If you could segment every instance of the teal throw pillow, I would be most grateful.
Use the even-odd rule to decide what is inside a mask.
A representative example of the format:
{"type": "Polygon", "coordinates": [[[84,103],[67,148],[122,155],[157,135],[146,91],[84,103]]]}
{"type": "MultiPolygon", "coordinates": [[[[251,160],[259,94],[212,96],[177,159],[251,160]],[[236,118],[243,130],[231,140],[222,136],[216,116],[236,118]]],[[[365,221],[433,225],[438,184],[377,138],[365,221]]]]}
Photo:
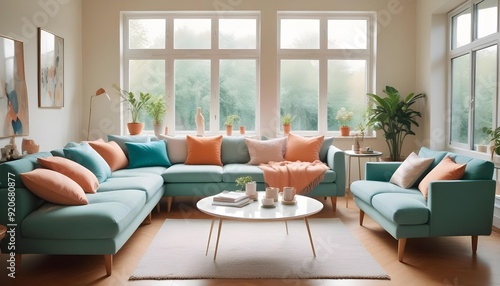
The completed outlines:
{"type": "Polygon", "coordinates": [[[121,148],[128,157],[128,151],[125,143],[128,142],[143,143],[150,142],[150,136],[146,135],[108,135],[108,141],[115,141],[121,148]]]}
{"type": "Polygon", "coordinates": [[[95,174],[100,184],[108,179],[111,175],[111,170],[109,166],[105,160],[87,143],[81,143],[83,144],[72,147],[64,147],[64,153],[65,157],[85,167],[95,174]]]}
{"type": "Polygon", "coordinates": [[[158,166],[168,167],[172,165],[168,157],[167,153],[166,140],[160,140],[146,143],[140,143],[126,142],[126,147],[128,151],[129,163],[129,168],[147,167],[158,166]]]}

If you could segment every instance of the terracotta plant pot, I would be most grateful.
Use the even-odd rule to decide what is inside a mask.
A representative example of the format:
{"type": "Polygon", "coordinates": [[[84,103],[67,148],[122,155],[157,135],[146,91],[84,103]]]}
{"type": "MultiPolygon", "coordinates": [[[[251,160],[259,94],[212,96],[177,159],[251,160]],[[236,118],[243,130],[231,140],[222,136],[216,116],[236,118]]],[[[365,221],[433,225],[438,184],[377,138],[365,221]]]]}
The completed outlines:
{"type": "Polygon", "coordinates": [[[33,154],[39,152],[39,145],[35,143],[35,141],[31,139],[23,138],[21,147],[23,153],[25,152],[28,154],[33,154]]]}
{"type": "Polygon", "coordinates": [[[340,135],[343,136],[349,136],[350,134],[350,127],[340,127],[340,135]]]}
{"type": "Polygon", "coordinates": [[[245,134],[245,126],[239,126],[239,131],[241,135],[245,134]]]}
{"type": "Polygon", "coordinates": [[[232,135],[232,131],[233,127],[232,125],[226,125],[226,134],[227,136],[231,136],[232,135]]]}
{"type": "Polygon", "coordinates": [[[283,131],[285,135],[288,135],[290,133],[291,129],[291,124],[284,124],[283,127],[283,131]]]}
{"type": "Polygon", "coordinates": [[[128,123],[127,125],[129,132],[130,135],[136,135],[141,134],[142,131],[144,127],[144,123],[128,123]]]}

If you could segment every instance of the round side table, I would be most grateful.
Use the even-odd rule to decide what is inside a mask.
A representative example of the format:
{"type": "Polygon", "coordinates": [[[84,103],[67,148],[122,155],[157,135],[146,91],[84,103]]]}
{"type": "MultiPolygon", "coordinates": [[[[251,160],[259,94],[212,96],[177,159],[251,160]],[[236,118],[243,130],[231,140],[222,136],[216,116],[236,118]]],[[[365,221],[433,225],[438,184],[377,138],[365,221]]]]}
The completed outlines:
{"type": "Polygon", "coordinates": [[[357,158],[358,164],[358,171],[359,179],[361,179],[361,167],[360,158],[368,158],[371,162],[371,158],[376,158],[378,162],[383,153],[379,151],[373,151],[369,153],[365,153],[349,150],[345,150],[347,151],[343,151],[348,158],[347,164],[348,172],[348,183],[346,187],[346,208],[348,207],[351,179],[351,159],[353,158],[357,158]]]}

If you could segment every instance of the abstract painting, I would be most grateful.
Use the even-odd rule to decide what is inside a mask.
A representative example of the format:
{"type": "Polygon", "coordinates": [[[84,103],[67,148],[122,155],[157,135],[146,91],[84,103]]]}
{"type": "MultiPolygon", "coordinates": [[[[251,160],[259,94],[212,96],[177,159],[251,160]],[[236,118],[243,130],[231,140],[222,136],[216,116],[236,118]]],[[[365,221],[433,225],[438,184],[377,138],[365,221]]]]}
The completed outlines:
{"type": "Polygon", "coordinates": [[[24,136],[29,135],[29,122],[28,99],[25,77],[24,58],[24,49],[23,42],[19,41],[0,35],[0,138],[16,136],[24,136]]]}
{"type": "Polygon", "coordinates": [[[39,98],[38,106],[42,108],[62,108],[64,105],[64,39],[44,30],[40,28],[38,30],[38,54],[39,60],[38,65],[39,81],[38,86],[39,94],[39,98]]]}

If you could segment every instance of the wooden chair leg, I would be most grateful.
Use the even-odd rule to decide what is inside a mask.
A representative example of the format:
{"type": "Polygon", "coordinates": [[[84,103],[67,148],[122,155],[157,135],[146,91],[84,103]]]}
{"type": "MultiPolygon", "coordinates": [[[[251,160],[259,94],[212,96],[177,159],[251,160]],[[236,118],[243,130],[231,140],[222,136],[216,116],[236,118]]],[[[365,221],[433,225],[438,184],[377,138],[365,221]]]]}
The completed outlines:
{"type": "Polygon", "coordinates": [[[476,254],[477,250],[478,240],[478,236],[471,236],[472,247],[472,251],[474,255],[476,254]]]}
{"type": "Polygon", "coordinates": [[[105,264],[106,272],[106,276],[111,276],[112,272],[113,256],[114,255],[109,254],[108,255],[104,255],[105,264]]]}
{"type": "Polygon", "coordinates": [[[402,238],[398,239],[398,260],[401,262],[403,262],[403,257],[405,249],[405,245],[406,245],[407,238],[402,238]]]}
{"type": "Polygon", "coordinates": [[[332,205],[333,212],[336,212],[337,198],[336,196],[331,196],[330,198],[332,205]]]}
{"type": "Polygon", "coordinates": [[[152,212],[150,212],[146,218],[144,220],[142,224],[144,225],[148,225],[151,224],[152,220],[152,212]]]}
{"type": "Polygon", "coordinates": [[[160,203],[159,201],[156,206],[156,209],[157,213],[160,213],[161,210],[160,203]]]}
{"type": "Polygon", "coordinates": [[[167,212],[170,212],[173,199],[173,197],[167,197],[167,212]]]}
{"type": "Polygon", "coordinates": [[[361,227],[363,225],[364,215],[365,215],[364,211],[360,209],[359,219],[359,223],[361,227]]]}

